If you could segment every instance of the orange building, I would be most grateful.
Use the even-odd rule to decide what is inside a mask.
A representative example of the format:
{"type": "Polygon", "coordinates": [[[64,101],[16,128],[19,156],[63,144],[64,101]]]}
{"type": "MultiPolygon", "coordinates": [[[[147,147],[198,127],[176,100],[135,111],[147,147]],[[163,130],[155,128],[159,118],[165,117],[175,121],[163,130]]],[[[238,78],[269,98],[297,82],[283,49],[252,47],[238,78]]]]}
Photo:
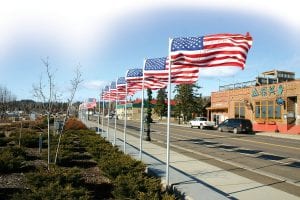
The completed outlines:
{"type": "Polygon", "coordinates": [[[298,98],[300,98],[300,80],[295,80],[295,73],[291,72],[274,70],[265,72],[255,80],[246,82],[228,85],[220,86],[219,91],[211,93],[211,107],[207,108],[208,116],[218,124],[228,118],[246,118],[252,120],[254,131],[273,131],[283,133],[296,134],[300,134],[300,107],[297,102],[298,98]]]}

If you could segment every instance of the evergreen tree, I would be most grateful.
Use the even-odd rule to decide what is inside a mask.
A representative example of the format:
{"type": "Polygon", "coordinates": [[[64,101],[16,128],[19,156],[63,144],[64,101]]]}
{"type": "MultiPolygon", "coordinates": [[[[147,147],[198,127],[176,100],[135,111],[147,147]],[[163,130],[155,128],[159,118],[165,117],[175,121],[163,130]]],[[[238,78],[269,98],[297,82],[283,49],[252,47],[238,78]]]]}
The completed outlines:
{"type": "Polygon", "coordinates": [[[210,101],[210,97],[203,97],[200,95],[199,97],[195,97],[195,104],[196,102],[194,114],[197,114],[199,116],[207,116],[207,112],[206,108],[209,107],[210,107],[211,102],[210,101]]]}
{"type": "Polygon", "coordinates": [[[175,108],[175,114],[179,119],[179,124],[180,122],[180,118],[183,114],[183,120],[186,121],[190,120],[193,116],[193,113],[199,113],[200,102],[195,100],[198,98],[196,92],[200,87],[194,84],[183,84],[181,85],[177,85],[175,88],[176,95],[175,96],[176,105],[175,108]]]}
{"type": "Polygon", "coordinates": [[[157,100],[156,104],[154,108],[155,112],[159,115],[160,119],[162,119],[162,117],[167,115],[167,106],[166,101],[167,97],[165,88],[158,90],[157,96],[157,100]]]}

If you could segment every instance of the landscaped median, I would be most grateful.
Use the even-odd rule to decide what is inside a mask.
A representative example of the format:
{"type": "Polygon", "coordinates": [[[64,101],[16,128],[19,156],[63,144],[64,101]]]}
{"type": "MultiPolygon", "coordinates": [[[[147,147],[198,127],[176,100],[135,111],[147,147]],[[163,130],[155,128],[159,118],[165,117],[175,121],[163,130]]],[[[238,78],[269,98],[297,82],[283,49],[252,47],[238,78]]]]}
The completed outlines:
{"type": "MultiPolygon", "coordinates": [[[[176,199],[175,195],[169,193],[162,189],[160,179],[149,175],[145,171],[146,166],[141,162],[133,159],[129,156],[124,154],[119,150],[94,132],[86,129],[79,121],[73,119],[66,124],[66,130],[63,134],[61,140],[61,144],[56,165],[51,164],[49,171],[47,168],[47,145],[47,137],[43,137],[43,148],[40,153],[38,148],[39,140],[37,130],[30,126],[22,129],[21,147],[18,146],[20,130],[17,127],[9,129],[12,131],[0,134],[1,145],[0,150],[0,195],[2,199],[176,199]]],[[[54,158],[58,135],[51,135],[51,158],[54,158]]]]}

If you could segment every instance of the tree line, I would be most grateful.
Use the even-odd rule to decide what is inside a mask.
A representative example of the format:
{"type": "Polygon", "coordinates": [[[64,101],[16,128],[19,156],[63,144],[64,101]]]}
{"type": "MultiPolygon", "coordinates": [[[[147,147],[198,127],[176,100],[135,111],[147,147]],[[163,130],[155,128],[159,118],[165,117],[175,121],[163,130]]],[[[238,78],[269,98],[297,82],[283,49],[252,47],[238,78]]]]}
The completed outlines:
{"type": "MultiPolygon", "coordinates": [[[[206,116],[206,108],[210,106],[210,97],[202,97],[202,94],[198,92],[201,87],[200,87],[195,84],[183,84],[181,85],[177,85],[174,90],[175,95],[174,98],[175,104],[173,108],[172,116],[177,118],[179,123],[182,121],[188,121],[193,118],[197,116],[206,116]]],[[[154,110],[161,118],[167,115],[167,94],[166,89],[160,89],[157,93],[157,101],[155,106],[154,104],[154,110]]]]}

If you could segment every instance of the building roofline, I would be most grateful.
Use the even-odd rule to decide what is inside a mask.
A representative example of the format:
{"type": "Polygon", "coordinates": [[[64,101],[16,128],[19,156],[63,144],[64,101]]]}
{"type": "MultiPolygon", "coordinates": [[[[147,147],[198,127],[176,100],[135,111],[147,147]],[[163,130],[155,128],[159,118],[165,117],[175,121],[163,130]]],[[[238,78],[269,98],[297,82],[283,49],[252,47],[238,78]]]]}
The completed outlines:
{"type": "Polygon", "coordinates": [[[279,70],[274,69],[269,71],[263,72],[260,74],[265,75],[274,75],[279,72],[281,72],[279,73],[283,72],[287,74],[290,74],[295,75],[295,73],[294,72],[279,70]]]}

